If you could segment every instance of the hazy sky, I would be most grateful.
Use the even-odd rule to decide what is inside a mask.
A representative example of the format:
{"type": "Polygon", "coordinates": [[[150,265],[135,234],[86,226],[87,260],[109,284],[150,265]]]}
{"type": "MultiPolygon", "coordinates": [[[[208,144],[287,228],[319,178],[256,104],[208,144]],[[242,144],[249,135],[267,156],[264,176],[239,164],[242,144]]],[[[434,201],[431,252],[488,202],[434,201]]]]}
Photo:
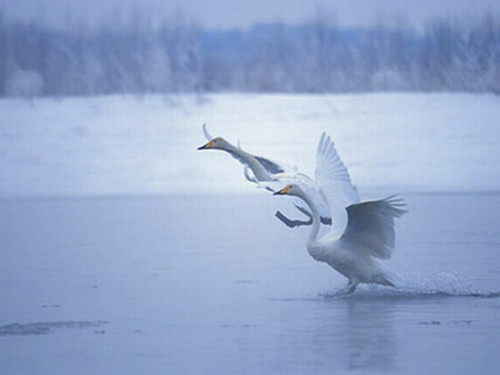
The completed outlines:
{"type": "Polygon", "coordinates": [[[395,15],[405,22],[410,22],[418,25],[434,18],[456,18],[461,21],[471,20],[491,11],[500,15],[500,0],[329,0],[181,0],[13,0],[0,0],[0,7],[10,16],[25,18],[36,18],[52,23],[62,25],[75,22],[98,22],[102,20],[125,19],[132,9],[139,9],[150,18],[166,18],[176,10],[208,27],[223,28],[243,28],[257,22],[267,22],[278,21],[298,23],[311,17],[319,11],[328,15],[336,14],[336,22],[340,25],[356,26],[369,24],[383,17],[393,18],[395,15]]]}

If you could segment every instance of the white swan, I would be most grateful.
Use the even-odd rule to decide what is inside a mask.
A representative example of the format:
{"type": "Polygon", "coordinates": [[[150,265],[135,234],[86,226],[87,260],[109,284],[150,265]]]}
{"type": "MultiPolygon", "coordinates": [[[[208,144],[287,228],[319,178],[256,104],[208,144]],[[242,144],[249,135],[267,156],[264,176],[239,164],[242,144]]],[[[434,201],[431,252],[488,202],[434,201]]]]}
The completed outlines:
{"type": "Polygon", "coordinates": [[[394,219],[401,216],[405,213],[403,201],[395,196],[380,200],[350,204],[353,189],[347,170],[338,155],[330,138],[323,133],[318,146],[317,155],[317,165],[315,173],[316,180],[327,202],[332,215],[333,224],[330,230],[321,238],[317,238],[320,226],[319,219],[319,213],[316,200],[299,184],[289,184],[273,194],[297,196],[302,199],[310,208],[313,218],[313,225],[306,244],[308,252],[315,260],[326,263],[348,279],[344,293],[353,293],[359,283],[372,283],[393,286],[399,281],[399,276],[382,263],[381,259],[387,259],[391,257],[395,242],[394,219]]]}
{"type": "Polygon", "coordinates": [[[245,151],[240,147],[236,147],[222,137],[213,137],[208,131],[206,124],[202,125],[203,132],[208,142],[198,148],[198,150],[220,150],[225,151],[235,158],[245,166],[245,177],[250,181],[255,183],[267,181],[277,181],[280,176],[292,176],[296,174],[296,170],[277,163],[266,158],[256,156],[245,151]],[[249,175],[248,171],[249,169],[253,172],[253,177],[249,175]]]}

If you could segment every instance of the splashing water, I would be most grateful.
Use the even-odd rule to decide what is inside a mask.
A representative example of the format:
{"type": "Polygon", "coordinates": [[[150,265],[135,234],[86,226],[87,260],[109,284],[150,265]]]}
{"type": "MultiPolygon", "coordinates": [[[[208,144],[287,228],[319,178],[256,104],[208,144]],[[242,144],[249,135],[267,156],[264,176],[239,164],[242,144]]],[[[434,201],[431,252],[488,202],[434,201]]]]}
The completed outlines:
{"type": "Polygon", "coordinates": [[[488,298],[495,298],[500,297],[500,291],[486,291],[475,288],[468,279],[453,272],[442,272],[432,275],[428,275],[416,274],[406,275],[402,280],[401,284],[394,288],[375,285],[360,285],[356,291],[351,295],[343,293],[341,288],[337,289],[332,292],[320,293],[321,296],[327,298],[338,298],[352,296],[358,298],[414,298],[437,297],[465,297],[488,298]]]}
{"type": "Polygon", "coordinates": [[[475,288],[470,280],[453,272],[441,272],[430,276],[421,275],[421,274],[410,275],[404,279],[402,284],[399,289],[415,295],[444,296],[469,297],[481,297],[485,298],[500,297],[500,291],[486,291],[475,288]]]}

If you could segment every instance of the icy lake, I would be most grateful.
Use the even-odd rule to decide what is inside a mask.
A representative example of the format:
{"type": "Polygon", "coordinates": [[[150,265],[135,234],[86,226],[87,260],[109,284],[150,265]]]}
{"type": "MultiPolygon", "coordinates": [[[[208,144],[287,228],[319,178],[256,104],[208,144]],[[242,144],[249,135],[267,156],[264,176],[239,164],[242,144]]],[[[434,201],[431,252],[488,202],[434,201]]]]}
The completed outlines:
{"type": "Polygon", "coordinates": [[[272,217],[277,206],[270,196],[138,198],[94,199],[21,199],[0,201],[2,256],[0,293],[2,297],[1,324],[19,323],[17,327],[0,327],[0,372],[7,374],[93,374],[248,374],[361,373],[365,372],[483,374],[493,374],[499,371],[500,321],[500,265],[499,194],[495,194],[407,195],[411,213],[398,221],[398,248],[389,265],[404,276],[406,285],[397,289],[363,286],[353,295],[339,299],[327,296],[346,282],[336,272],[310,258],[303,246],[308,229],[290,230],[272,217]]]}
{"type": "Polygon", "coordinates": [[[0,175],[0,374],[45,374],[354,374],[377,373],[418,374],[497,374],[500,370],[500,255],[500,199],[498,170],[500,135],[497,122],[500,117],[499,98],[486,95],[393,95],[311,97],[235,96],[208,98],[206,103],[173,105],[160,98],[142,100],[114,97],[96,99],[40,100],[30,104],[14,100],[1,100],[0,175]],[[247,150],[297,165],[312,175],[316,143],[322,130],[330,132],[364,199],[375,199],[399,192],[408,204],[409,213],[396,222],[397,248],[388,265],[401,274],[405,281],[398,289],[362,285],[352,296],[331,297],[346,281],[338,273],[312,259],[304,247],[309,228],[287,229],[273,216],[277,208],[298,217],[288,199],[257,190],[244,180],[240,166],[226,154],[195,151],[204,142],[199,125],[207,120],[212,132],[240,141],[247,150]]]}

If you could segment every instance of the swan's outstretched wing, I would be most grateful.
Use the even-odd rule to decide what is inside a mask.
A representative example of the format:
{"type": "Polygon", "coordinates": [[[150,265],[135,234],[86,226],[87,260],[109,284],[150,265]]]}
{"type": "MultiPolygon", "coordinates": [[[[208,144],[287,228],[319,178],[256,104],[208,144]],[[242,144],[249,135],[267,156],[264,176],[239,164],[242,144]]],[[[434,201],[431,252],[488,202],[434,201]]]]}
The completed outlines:
{"type": "Polygon", "coordinates": [[[271,174],[284,173],[285,171],[284,167],[280,166],[279,164],[272,161],[263,157],[255,156],[256,160],[271,174]]]}
{"type": "Polygon", "coordinates": [[[208,140],[206,141],[210,141],[214,139],[214,138],[209,132],[207,128],[206,124],[205,122],[202,126],[203,133],[205,137],[208,140]]]}
{"type": "Polygon", "coordinates": [[[391,258],[395,243],[394,218],[400,217],[408,211],[403,209],[405,206],[402,199],[396,196],[392,196],[382,200],[364,202],[347,207],[348,223],[344,233],[340,239],[344,247],[356,252],[364,252],[375,257],[382,259],[386,259],[391,258]]]}
{"type": "Polygon", "coordinates": [[[352,184],[347,170],[339,156],[330,137],[323,132],[318,145],[315,178],[329,207],[333,223],[332,224],[331,234],[336,237],[340,237],[343,234],[348,222],[346,207],[360,202],[359,196],[352,184]]]}

